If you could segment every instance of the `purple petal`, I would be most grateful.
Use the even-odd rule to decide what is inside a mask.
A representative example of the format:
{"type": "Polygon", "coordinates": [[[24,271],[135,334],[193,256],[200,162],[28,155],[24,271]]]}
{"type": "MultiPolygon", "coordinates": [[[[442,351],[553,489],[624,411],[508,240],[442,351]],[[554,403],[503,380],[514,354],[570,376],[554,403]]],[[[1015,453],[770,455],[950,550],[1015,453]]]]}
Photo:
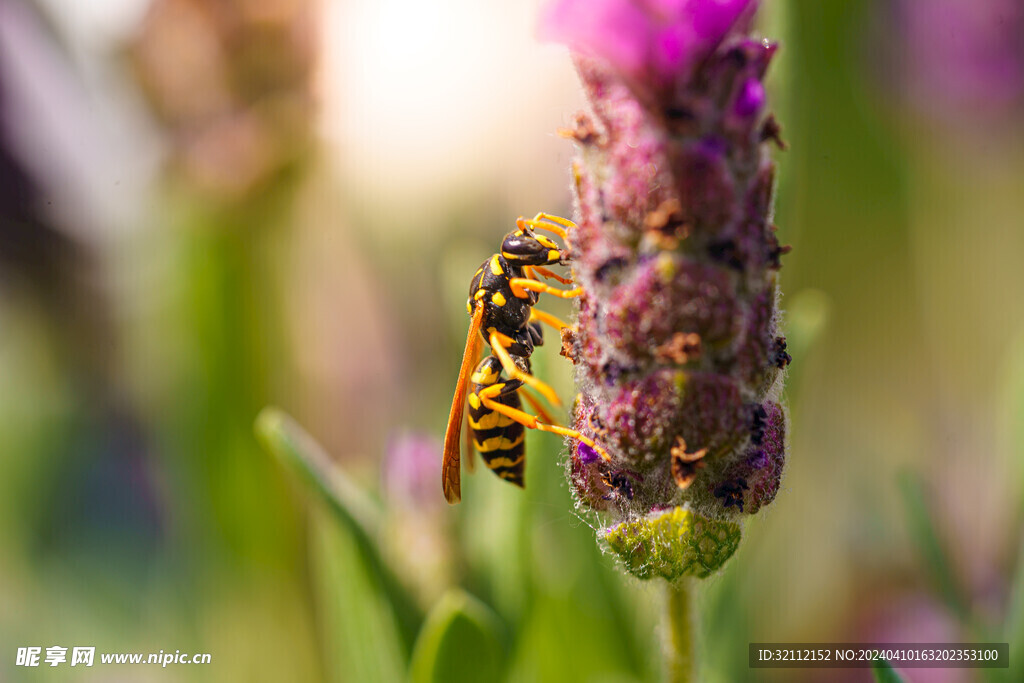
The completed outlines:
{"type": "Polygon", "coordinates": [[[582,442],[578,442],[577,451],[577,456],[581,464],[588,465],[598,461],[600,457],[596,450],[582,442]]]}
{"type": "Polygon", "coordinates": [[[744,12],[750,7],[757,4],[752,0],[691,0],[687,5],[687,12],[690,16],[695,34],[709,43],[717,43],[730,31],[744,12]]]}
{"type": "Polygon", "coordinates": [[[666,77],[679,72],[688,60],[689,54],[696,42],[696,37],[690,25],[678,23],[667,27],[658,32],[653,43],[654,52],[653,56],[654,66],[658,73],[666,77]]]}
{"type": "Polygon", "coordinates": [[[765,101],[765,94],[764,87],[758,79],[754,78],[749,78],[742,86],[734,103],[733,110],[736,115],[744,119],[753,117],[760,113],[760,111],[765,101]]]}
{"type": "Polygon", "coordinates": [[[639,71],[645,63],[652,30],[650,18],[643,10],[624,0],[561,0],[548,5],[542,13],[540,24],[540,37],[563,43],[575,51],[602,59],[620,70],[631,73],[639,71]]]}
{"type": "Polygon", "coordinates": [[[586,0],[554,0],[541,14],[540,37],[564,43],[574,51],[604,60],[618,71],[635,77],[646,71],[665,80],[683,72],[705,52],[714,47],[733,27],[746,10],[756,3],[751,0],[586,0]]]}

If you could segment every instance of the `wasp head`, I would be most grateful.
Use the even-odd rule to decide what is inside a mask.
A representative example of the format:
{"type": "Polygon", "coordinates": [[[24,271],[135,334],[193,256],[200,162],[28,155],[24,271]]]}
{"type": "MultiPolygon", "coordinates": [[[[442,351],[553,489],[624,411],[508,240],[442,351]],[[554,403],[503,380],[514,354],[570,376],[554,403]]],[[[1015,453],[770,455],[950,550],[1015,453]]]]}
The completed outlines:
{"type": "Polygon", "coordinates": [[[563,259],[563,252],[553,240],[527,228],[514,231],[506,235],[502,243],[501,252],[502,256],[513,266],[542,266],[561,263],[563,259]]]}

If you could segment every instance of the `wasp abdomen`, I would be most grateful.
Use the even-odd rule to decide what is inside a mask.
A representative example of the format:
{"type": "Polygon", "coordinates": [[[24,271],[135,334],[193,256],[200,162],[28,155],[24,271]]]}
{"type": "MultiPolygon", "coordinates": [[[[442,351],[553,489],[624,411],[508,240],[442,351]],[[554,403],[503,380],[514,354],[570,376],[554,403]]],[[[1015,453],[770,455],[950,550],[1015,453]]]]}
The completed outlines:
{"type": "Polygon", "coordinates": [[[491,400],[519,411],[521,406],[518,390],[523,384],[518,380],[508,380],[503,377],[500,361],[491,355],[481,360],[471,378],[472,388],[469,397],[469,425],[475,448],[489,469],[503,479],[519,486],[524,486],[525,455],[525,426],[510,417],[483,405],[479,397],[483,390],[500,385],[500,393],[491,400]]]}

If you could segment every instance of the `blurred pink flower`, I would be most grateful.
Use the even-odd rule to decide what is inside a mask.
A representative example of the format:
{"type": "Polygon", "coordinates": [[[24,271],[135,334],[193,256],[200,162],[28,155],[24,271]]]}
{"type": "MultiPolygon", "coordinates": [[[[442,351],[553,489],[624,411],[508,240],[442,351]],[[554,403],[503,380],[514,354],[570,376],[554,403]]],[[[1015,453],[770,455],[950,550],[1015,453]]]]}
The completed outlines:
{"type": "MultiPolygon", "coordinates": [[[[911,590],[901,591],[875,587],[870,596],[864,596],[858,606],[859,611],[857,631],[852,639],[862,642],[885,643],[950,643],[962,641],[967,638],[949,612],[928,595],[911,590]]],[[[916,683],[961,683],[975,680],[969,670],[952,668],[914,668],[910,679],[916,683]]],[[[850,680],[862,680],[851,676],[850,680]]]]}
{"type": "Polygon", "coordinates": [[[416,508],[421,510],[437,506],[436,482],[440,475],[441,456],[442,448],[438,440],[430,435],[418,432],[405,432],[392,437],[387,446],[383,475],[385,492],[392,505],[416,508]]]}
{"type": "Polygon", "coordinates": [[[243,201],[266,189],[266,183],[299,159],[308,148],[315,113],[314,82],[319,47],[315,39],[319,5],[315,0],[261,1],[243,0],[153,0],[149,3],[129,50],[130,64],[150,108],[169,138],[172,165],[198,189],[222,200],[243,201]]]}
{"type": "Polygon", "coordinates": [[[387,505],[386,527],[382,536],[387,555],[396,563],[404,577],[424,604],[433,604],[453,579],[453,558],[456,554],[451,546],[442,515],[443,499],[437,495],[436,485],[441,475],[441,460],[442,446],[437,438],[428,433],[416,431],[404,431],[392,435],[388,441],[382,472],[384,493],[387,505]]]}
{"type": "Polygon", "coordinates": [[[928,2],[895,0],[896,21],[892,25],[900,34],[894,42],[903,52],[900,56],[903,67],[903,85],[913,105],[926,113],[940,117],[976,117],[981,113],[1017,113],[1024,96],[1024,8],[1018,0],[932,0],[928,2]]]}
{"type": "Polygon", "coordinates": [[[648,77],[665,84],[686,71],[714,49],[748,11],[753,12],[757,0],[554,0],[541,15],[540,32],[543,38],[563,43],[576,52],[602,60],[624,75],[636,78],[648,77]]]}

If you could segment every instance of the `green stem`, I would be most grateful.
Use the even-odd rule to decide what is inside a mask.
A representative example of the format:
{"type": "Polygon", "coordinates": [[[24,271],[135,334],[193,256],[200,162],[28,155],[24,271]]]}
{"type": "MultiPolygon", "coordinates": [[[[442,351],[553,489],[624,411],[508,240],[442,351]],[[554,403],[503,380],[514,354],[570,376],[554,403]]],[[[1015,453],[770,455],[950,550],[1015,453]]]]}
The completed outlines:
{"type": "Polygon", "coordinates": [[[671,683],[689,683],[696,680],[696,666],[694,641],[695,631],[695,615],[692,602],[691,589],[692,582],[685,577],[669,583],[667,589],[664,650],[666,663],[667,681],[671,683]]]}

